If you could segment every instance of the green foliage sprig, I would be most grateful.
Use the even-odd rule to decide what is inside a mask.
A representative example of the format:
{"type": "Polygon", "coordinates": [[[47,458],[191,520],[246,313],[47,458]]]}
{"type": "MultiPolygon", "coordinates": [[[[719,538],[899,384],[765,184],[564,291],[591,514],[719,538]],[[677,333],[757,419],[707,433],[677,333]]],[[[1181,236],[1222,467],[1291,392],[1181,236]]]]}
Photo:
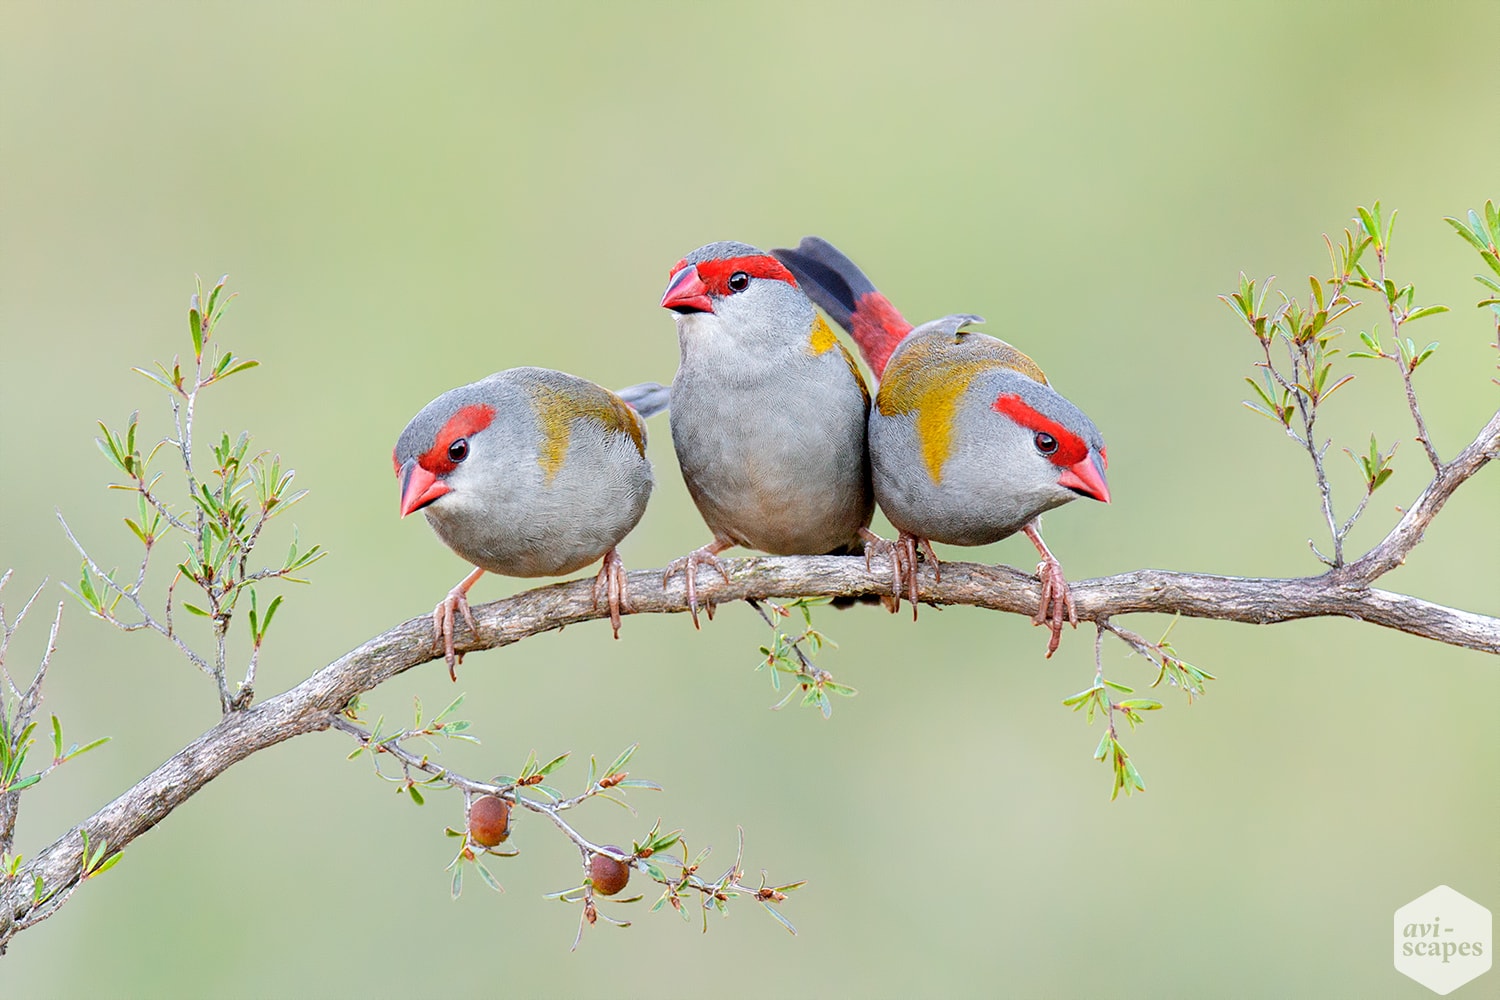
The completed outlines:
{"type": "MultiPolygon", "coordinates": [[[[13,849],[21,793],[36,786],[57,768],[109,741],[109,737],[97,738],[81,746],[75,743],[65,747],[60,717],[52,713],[50,730],[53,753],[49,762],[40,768],[30,769],[27,763],[37,742],[35,714],[40,706],[43,685],[56,648],[63,607],[59,603],[45,649],[33,677],[24,689],[17,683],[6,662],[11,640],[45,586],[45,581],[31,595],[13,619],[8,617],[4,603],[0,600],[0,887],[17,880],[25,858],[13,849]]],[[[47,918],[58,909],[72,890],[50,885],[40,876],[35,876],[29,889],[34,911],[20,922],[0,921],[0,955],[12,935],[47,918]]],[[[118,851],[108,852],[104,841],[89,855],[85,840],[86,862],[81,876],[85,879],[109,870],[123,855],[118,851]]],[[[0,597],[12,576],[11,570],[0,576],[0,597]]]]}
{"type": "MultiPolygon", "coordinates": [[[[1446,306],[1415,306],[1413,285],[1398,286],[1387,275],[1387,259],[1396,213],[1384,221],[1378,200],[1372,209],[1359,208],[1353,227],[1344,229],[1340,242],[1324,235],[1331,271],[1323,278],[1309,276],[1309,296],[1303,301],[1278,291],[1279,303],[1267,304],[1275,278],[1258,282],[1242,274],[1238,291],[1220,297],[1245,324],[1260,346],[1259,378],[1245,378],[1257,396],[1243,405],[1275,422],[1309,454],[1333,553],[1328,557],[1309,539],[1308,546],[1321,562],[1335,568],[1345,565],[1344,542],[1376,489],[1388,478],[1389,453],[1381,457],[1373,437],[1370,444],[1375,464],[1366,472],[1366,490],[1353,511],[1342,523],[1335,516],[1330,484],[1323,460],[1331,441],[1317,439],[1316,424],[1322,407],[1332,395],[1355,378],[1352,372],[1334,376],[1336,357],[1342,352],[1333,344],[1344,331],[1339,322],[1360,304],[1351,294],[1352,289],[1376,290],[1385,300],[1402,357],[1409,358],[1403,376],[1410,390],[1410,375],[1438,349],[1435,342],[1420,350],[1398,336],[1403,324],[1445,311],[1446,306]],[[1378,264],[1373,274],[1365,267],[1365,256],[1373,249],[1378,264]]],[[[1359,334],[1370,351],[1350,353],[1349,357],[1381,357],[1378,328],[1359,334]]],[[[1415,394],[1410,395],[1415,414],[1415,394]]]]}
{"type": "Polygon", "coordinates": [[[295,526],[285,559],[257,566],[250,561],[265,528],[306,496],[306,491],[293,489],[294,471],[283,468],[280,456],[251,450],[251,436],[243,432],[234,439],[225,431],[210,448],[212,462],[205,471],[196,464],[193,439],[198,401],[202,391],[259,364],[221,349],[216,339],[218,326],[235,294],[224,295],[227,275],[205,292],[201,279],[191,300],[188,319],[192,350],[189,363],[175,356],[171,363],[131,369],[168,392],[176,435],[160,439],[143,455],[139,441],[139,411],[131,414],[120,432],[100,421],[99,449],[125,480],[109,488],[136,493],[136,516],[123,521],[143,551],[133,582],[101,568],[64,522],[64,530],[84,558],[75,595],[92,614],[127,632],[147,628],[167,637],[188,660],[216,681],[222,713],[244,708],[252,702],[259,654],[284,596],[276,595],[262,610],[256,586],[276,582],[306,583],[301,573],[326,554],[318,544],[302,549],[295,526]],[[145,588],[148,566],[161,541],[174,532],[181,537],[185,553],[166,592],[164,609],[159,617],[146,605],[145,588]],[[185,582],[197,589],[196,603],[183,597],[180,607],[189,614],[207,619],[212,630],[213,652],[205,656],[187,643],[174,621],[178,586],[185,582]],[[227,638],[238,603],[247,596],[250,653],[236,691],[230,691],[227,638]],[[153,470],[153,462],[164,449],[178,454],[187,504],[169,500],[160,487],[167,473],[153,470]],[[133,618],[122,618],[117,612],[123,601],[135,609],[133,618]]]}
{"type": "Polygon", "coordinates": [[[801,598],[784,605],[769,601],[770,614],[755,600],[748,601],[772,630],[771,644],[758,648],[762,658],[755,669],[768,671],[773,689],[779,693],[782,687],[782,675],[789,675],[791,688],[771,709],[780,710],[801,692],[802,698],[799,704],[804,707],[816,707],[825,719],[830,718],[833,710],[831,695],[853,697],[857,695],[856,689],[834,681],[832,673],[814,664],[813,659],[824,645],[836,647],[835,643],[812,625],[812,607],[827,603],[823,598],[801,598]],[[799,612],[805,627],[794,636],[781,628],[777,621],[791,618],[794,611],[799,612]]]}
{"type": "MultiPolygon", "coordinates": [[[[1485,296],[1477,303],[1477,307],[1490,309],[1496,338],[1494,346],[1500,352],[1500,281],[1495,280],[1500,277],[1500,211],[1492,199],[1485,203],[1483,215],[1473,210],[1468,211],[1466,222],[1450,217],[1444,219],[1468,243],[1478,251],[1483,262],[1496,277],[1482,274],[1473,276],[1485,289],[1485,296]]],[[[1500,378],[1495,378],[1496,384],[1500,384],[1500,378]]]]}
{"type": "MultiPolygon", "coordinates": [[[[543,763],[533,750],[515,775],[499,774],[487,781],[474,780],[434,762],[429,753],[412,751],[406,744],[421,741],[431,752],[441,752],[437,737],[477,742],[466,722],[449,718],[464,700],[460,695],[434,719],[424,724],[419,700],[412,728],[383,734],[383,715],[368,730],[360,723],[358,703],[351,703],[333,724],[359,741],[350,760],[370,751],[378,777],[394,783],[418,806],[426,803],[424,791],[452,788],[462,791],[469,809],[478,797],[494,798],[546,819],[579,849],[585,874],[580,884],[550,894],[546,897],[583,906],[575,949],[585,929],[600,920],[626,928],[632,923],[600,911],[598,895],[613,896],[619,887],[598,887],[597,858],[619,867],[621,888],[633,870],[663,887],[650,912],[669,907],[687,919],[695,907],[702,912],[705,932],[709,911],[726,915],[731,900],[747,897],[759,903],[793,934],[796,930],[776,906],[804,882],[770,886],[764,878],[757,887],[743,883],[743,829],[735,863],[712,880],[699,874],[712,849],[705,848],[691,858],[681,829],[663,832],[659,820],[628,850],[591,842],[563,815],[595,799],[607,800],[638,816],[625,797],[629,789],[661,791],[659,783],[632,775],[627,769],[640,744],[630,745],[602,768],[591,755],[583,790],[567,796],[549,779],[569,761],[571,753],[562,753],[543,763]],[[387,774],[380,764],[384,754],[399,763],[401,775],[387,774]]],[[[447,827],[444,834],[461,842],[446,870],[451,873],[450,892],[455,899],[461,894],[467,870],[472,870],[492,891],[503,892],[502,886],[485,862],[486,858],[513,859],[522,854],[515,846],[498,847],[512,835],[508,819],[500,837],[477,837],[470,823],[462,829],[447,827]]],[[[610,900],[623,905],[642,901],[643,895],[610,900]]]]}

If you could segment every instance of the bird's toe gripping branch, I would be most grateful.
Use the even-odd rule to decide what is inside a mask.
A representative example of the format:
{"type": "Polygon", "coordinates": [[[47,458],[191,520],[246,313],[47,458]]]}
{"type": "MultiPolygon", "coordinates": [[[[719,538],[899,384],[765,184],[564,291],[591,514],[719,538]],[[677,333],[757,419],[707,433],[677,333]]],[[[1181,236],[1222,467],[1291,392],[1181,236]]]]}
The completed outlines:
{"type": "Polygon", "coordinates": [[[898,610],[903,592],[912,605],[913,620],[917,620],[918,606],[918,545],[920,545],[926,560],[931,564],[936,581],[941,582],[940,564],[928,539],[902,532],[895,542],[883,538],[868,529],[861,529],[860,535],[865,544],[866,571],[871,571],[872,556],[879,554],[885,556],[890,562],[892,577],[890,600],[881,600],[893,614],[898,610]]]}
{"type": "Polygon", "coordinates": [[[1048,658],[1059,648],[1064,621],[1076,629],[1078,620],[1072,595],[1060,563],[1050,551],[1041,537],[1038,523],[1034,521],[1025,526],[1023,530],[1042,556],[1042,561],[1038,564],[1036,574],[1042,586],[1038,610],[1033,619],[1034,624],[1048,626],[1051,632],[1046,654],[1048,658]]]}
{"type": "Polygon", "coordinates": [[[462,655],[455,652],[454,632],[456,616],[460,614],[467,623],[471,632],[477,636],[477,628],[466,596],[467,592],[485,571],[477,568],[451,590],[435,607],[432,615],[434,638],[441,646],[450,672],[450,679],[456,682],[456,665],[462,661],[462,655]]]}
{"type": "Polygon", "coordinates": [[[593,605],[597,610],[602,593],[606,599],[614,638],[619,639],[622,609],[629,610],[626,576],[623,562],[616,549],[612,548],[604,555],[602,567],[594,580],[592,594],[593,605]]]}
{"type": "MultiPolygon", "coordinates": [[[[696,571],[698,566],[706,565],[718,572],[727,584],[730,580],[728,571],[715,556],[730,547],[731,543],[718,539],[669,563],[663,572],[663,588],[674,574],[681,572],[684,577],[687,600],[695,629],[700,628],[698,616],[699,603],[697,598],[696,571]]],[[[704,609],[711,621],[715,608],[711,601],[704,604],[704,609]]]]}

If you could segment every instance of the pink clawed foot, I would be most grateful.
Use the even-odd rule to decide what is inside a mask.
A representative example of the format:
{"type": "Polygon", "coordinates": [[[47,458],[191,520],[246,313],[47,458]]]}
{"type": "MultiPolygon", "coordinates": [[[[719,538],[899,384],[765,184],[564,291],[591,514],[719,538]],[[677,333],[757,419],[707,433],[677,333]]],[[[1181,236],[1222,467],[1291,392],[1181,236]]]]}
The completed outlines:
{"type": "Polygon", "coordinates": [[[1043,557],[1037,568],[1037,576],[1041,584],[1041,592],[1038,612],[1033,619],[1034,624],[1048,626],[1051,632],[1046,654],[1049,659],[1059,646],[1064,622],[1068,622],[1076,629],[1078,620],[1072,595],[1060,563],[1047,547],[1041,537],[1038,524],[1034,521],[1025,526],[1024,531],[1043,557]]]}
{"type": "Polygon", "coordinates": [[[443,647],[445,661],[450,669],[450,678],[456,682],[456,665],[462,661],[462,655],[455,652],[454,629],[456,615],[461,614],[472,632],[477,636],[477,629],[466,596],[467,592],[485,571],[477,568],[451,590],[448,594],[435,608],[432,614],[434,637],[443,647]]]}
{"type": "MultiPolygon", "coordinates": [[[[715,556],[731,546],[730,542],[717,539],[668,564],[663,575],[663,588],[674,573],[682,572],[685,580],[687,601],[695,629],[699,628],[697,592],[696,587],[696,570],[699,565],[706,565],[717,571],[727,584],[729,580],[728,572],[715,556]]],[[[710,601],[703,606],[709,618],[713,619],[714,605],[710,601]]]]}
{"type": "Polygon", "coordinates": [[[629,610],[628,605],[625,570],[617,549],[612,548],[604,555],[603,564],[593,583],[593,606],[597,610],[602,592],[606,597],[614,638],[619,639],[622,609],[629,610]]]}
{"type": "Polygon", "coordinates": [[[898,555],[902,564],[901,571],[907,585],[908,596],[913,608],[913,620],[917,621],[918,609],[918,562],[917,547],[919,543],[927,560],[932,565],[935,581],[941,582],[940,563],[936,556],[929,539],[902,532],[896,543],[898,555]]]}
{"type": "Polygon", "coordinates": [[[917,547],[919,543],[927,559],[931,563],[937,582],[941,580],[940,564],[928,539],[902,532],[896,541],[887,540],[866,529],[861,529],[860,536],[864,540],[867,571],[871,571],[871,558],[876,552],[885,556],[890,560],[892,573],[891,600],[886,605],[893,613],[899,610],[903,590],[912,605],[914,622],[918,612],[918,562],[917,547]]]}

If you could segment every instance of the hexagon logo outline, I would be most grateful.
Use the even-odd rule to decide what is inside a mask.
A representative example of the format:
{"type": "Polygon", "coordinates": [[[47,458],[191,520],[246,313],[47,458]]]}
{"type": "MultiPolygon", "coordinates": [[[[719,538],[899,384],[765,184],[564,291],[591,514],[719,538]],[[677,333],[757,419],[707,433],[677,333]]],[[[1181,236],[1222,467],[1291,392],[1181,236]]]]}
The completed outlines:
{"type": "Polygon", "coordinates": [[[1440,885],[1396,910],[1394,917],[1394,963],[1395,969],[1439,995],[1447,995],[1490,970],[1492,963],[1493,928],[1491,911],[1446,885],[1440,885]]]}

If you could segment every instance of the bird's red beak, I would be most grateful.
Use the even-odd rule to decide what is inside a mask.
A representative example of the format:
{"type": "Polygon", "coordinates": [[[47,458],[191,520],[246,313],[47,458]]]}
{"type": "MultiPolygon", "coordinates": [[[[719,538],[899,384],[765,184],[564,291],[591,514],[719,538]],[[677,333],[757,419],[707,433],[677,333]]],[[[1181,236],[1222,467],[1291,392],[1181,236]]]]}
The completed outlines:
{"type": "Polygon", "coordinates": [[[1090,498],[1106,503],[1110,503],[1110,496],[1101,461],[1092,452],[1080,461],[1064,469],[1059,477],[1059,484],[1090,498]]]}
{"type": "Polygon", "coordinates": [[[662,307],[679,313],[712,312],[712,303],[695,265],[689,265],[684,267],[671,277],[661,302],[662,307]]]}
{"type": "Polygon", "coordinates": [[[399,477],[402,484],[400,506],[400,515],[404,517],[424,507],[450,491],[450,487],[433,473],[412,459],[407,461],[400,470],[399,477]]]}

